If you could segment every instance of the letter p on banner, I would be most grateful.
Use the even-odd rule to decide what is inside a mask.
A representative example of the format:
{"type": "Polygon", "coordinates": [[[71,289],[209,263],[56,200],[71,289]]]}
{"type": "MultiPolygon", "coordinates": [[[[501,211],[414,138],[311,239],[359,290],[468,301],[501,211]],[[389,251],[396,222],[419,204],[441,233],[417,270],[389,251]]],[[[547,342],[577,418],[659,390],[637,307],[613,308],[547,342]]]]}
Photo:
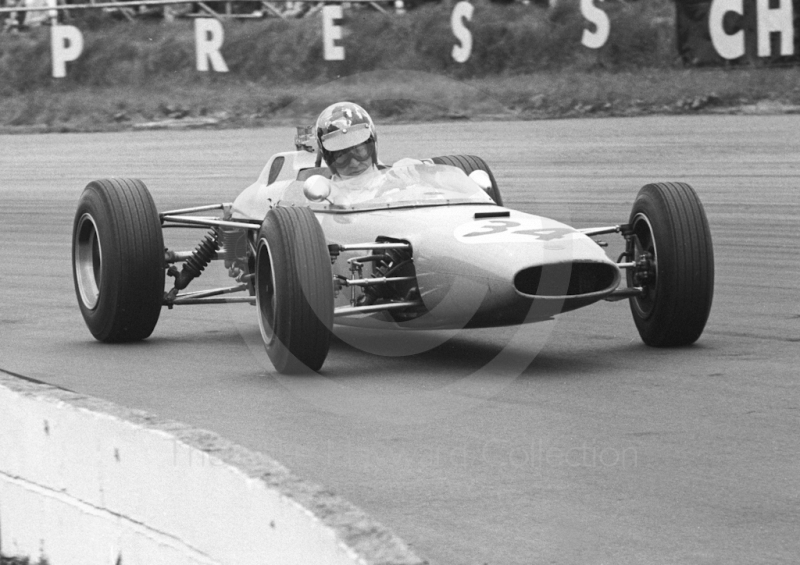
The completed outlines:
{"type": "Polygon", "coordinates": [[[228,72],[228,68],[220,52],[222,46],[224,41],[224,30],[220,21],[210,18],[197,18],[195,23],[196,65],[197,71],[208,72],[210,63],[213,70],[217,72],[228,72]]]}
{"type": "Polygon", "coordinates": [[[66,77],[66,62],[75,61],[81,55],[84,45],[82,33],[78,28],[68,25],[52,25],[51,30],[52,77],[57,78],[62,78],[66,77]]]}

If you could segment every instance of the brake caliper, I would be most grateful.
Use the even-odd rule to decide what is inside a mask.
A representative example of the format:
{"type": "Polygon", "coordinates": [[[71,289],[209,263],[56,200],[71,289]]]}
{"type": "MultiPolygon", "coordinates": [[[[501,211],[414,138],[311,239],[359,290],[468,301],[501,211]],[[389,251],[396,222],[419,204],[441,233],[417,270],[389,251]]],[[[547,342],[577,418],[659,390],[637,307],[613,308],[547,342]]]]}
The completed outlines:
{"type": "Polygon", "coordinates": [[[648,252],[644,252],[636,261],[636,264],[633,271],[633,281],[636,286],[646,286],[654,281],[655,281],[655,266],[652,254],[648,252]]]}

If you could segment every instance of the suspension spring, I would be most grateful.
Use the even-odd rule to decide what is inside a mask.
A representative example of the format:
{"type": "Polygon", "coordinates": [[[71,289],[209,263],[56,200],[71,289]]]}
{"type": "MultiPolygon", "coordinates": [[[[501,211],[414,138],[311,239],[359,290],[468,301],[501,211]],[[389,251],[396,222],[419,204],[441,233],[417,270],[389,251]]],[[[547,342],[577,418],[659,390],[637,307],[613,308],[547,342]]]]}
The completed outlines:
{"type": "Polygon", "coordinates": [[[216,237],[216,232],[210,231],[201,241],[193,253],[185,262],[180,274],[176,274],[175,288],[179,290],[185,289],[191,281],[199,275],[213,258],[219,248],[219,244],[216,237]]]}

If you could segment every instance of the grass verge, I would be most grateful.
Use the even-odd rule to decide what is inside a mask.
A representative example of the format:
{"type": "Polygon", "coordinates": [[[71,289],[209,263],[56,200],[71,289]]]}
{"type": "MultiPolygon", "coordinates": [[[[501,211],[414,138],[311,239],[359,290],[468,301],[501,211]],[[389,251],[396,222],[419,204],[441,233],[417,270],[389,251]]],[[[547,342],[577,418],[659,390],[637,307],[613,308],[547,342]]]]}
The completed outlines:
{"type": "Polygon", "coordinates": [[[483,120],[490,119],[524,120],[574,117],[723,112],[787,113],[800,111],[800,67],[772,69],[712,70],[650,69],[622,72],[549,71],[528,75],[458,80],[439,75],[410,71],[378,71],[310,85],[271,85],[252,83],[210,81],[202,87],[165,82],[151,86],[39,89],[0,98],[0,133],[29,132],[111,131],[168,127],[257,127],[267,125],[311,123],[321,109],[335,100],[348,99],[364,105],[375,117],[385,123],[463,119],[483,120]]]}

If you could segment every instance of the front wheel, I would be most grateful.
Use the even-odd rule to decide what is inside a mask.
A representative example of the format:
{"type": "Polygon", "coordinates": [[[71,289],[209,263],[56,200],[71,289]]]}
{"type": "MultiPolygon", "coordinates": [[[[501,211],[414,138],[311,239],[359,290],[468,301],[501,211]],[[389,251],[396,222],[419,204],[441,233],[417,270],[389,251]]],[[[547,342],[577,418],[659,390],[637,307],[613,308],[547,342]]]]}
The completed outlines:
{"type": "Polygon", "coordinates": [[[259,231],[256,255],[256,298],[260,331],[269,357],[278,373],[296,373],[320,369],[328,353],[333,322],[333,283],[330,256],[322,229],[310,209],[297,207],[278,207],[270,210],[259,231]]]}
{"type": "Polygon", "coordinates": [[[73,225],[72,250],[73,278],[79,306],[86,324],[94,337],[102,342],[121,342],[141,340],[150,336],[158,320],[162,305],[165,275],[163,233],[158,213],[151,195],[142,181],[135,179],[102,179],[87,184],[80,198],[73,225]]]}
{"type": "Polygon", "coordinates": [[[686,183],[658,183],[645,185],[639,192],[632,207],[629,223],[632,232],[628,247],[629,259],[639,263],[639,268],[628,270],[628,286],[642,286],[645,294],[630,299],[630,308],[640,336],[647,345],[658,347],[680,346],[694,343],[702,334],[709,315],[713,297],[714,281],[714,261],[711,235],[705,211],[695,191],[686,183]]]}

